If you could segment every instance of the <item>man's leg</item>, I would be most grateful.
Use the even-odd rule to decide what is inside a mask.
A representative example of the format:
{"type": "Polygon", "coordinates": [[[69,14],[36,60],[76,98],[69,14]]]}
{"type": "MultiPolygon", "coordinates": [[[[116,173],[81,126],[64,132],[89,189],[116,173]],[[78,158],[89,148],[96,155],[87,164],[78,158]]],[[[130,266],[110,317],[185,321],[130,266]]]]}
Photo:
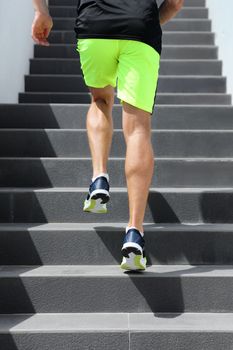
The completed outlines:
{"type": "Polygon", "coordinates": [[[107,163],[111,146],[112,140],[113,131],[112,110],[114,102],[114,88],[109,85],[103,88],[95,88],[89,87],[91,94],[92,99],[90,107],[87,114],[87,119],[86,124],[89,144],[92,157],[93,171],[93,177],[95,177],[101,173],[107,173],[107,163]]]}
{"type": "Polygon", "coordinates": [[[143,223],[147,201],[154,168],[154,155],[151,140],[151,117],[150,113],[129,104],[123,101],[123,118],[122,125],[127,148],[126,152],[125,169],[128,192],[129,204],[129,219],[128,226],[135,226],[139,231],[143,232],[143,223]]]}

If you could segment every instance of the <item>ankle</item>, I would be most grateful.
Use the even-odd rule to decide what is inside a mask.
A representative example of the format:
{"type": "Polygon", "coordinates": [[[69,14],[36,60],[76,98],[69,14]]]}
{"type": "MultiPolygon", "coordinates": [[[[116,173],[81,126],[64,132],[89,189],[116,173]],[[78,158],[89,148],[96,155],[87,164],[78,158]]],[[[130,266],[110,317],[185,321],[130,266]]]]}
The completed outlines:
{"type": "Polygon", "coordinates": [[[144,231],[142,226],[136,225],[130,225],[132,224],[128,225],[127,226],[125,230],[126,234],[127,232],[130,228],[134,228],[138,230],[143,237],[144,235],[144,231]]]}
{"type": "Polygon", "coordinates": [[[105,176],[107,179],[109,183],[109,174],[106,172],[103,172],[94,174],[93,173],[92,182],[95,181],[96,178],[100,176],[105,176]]]}

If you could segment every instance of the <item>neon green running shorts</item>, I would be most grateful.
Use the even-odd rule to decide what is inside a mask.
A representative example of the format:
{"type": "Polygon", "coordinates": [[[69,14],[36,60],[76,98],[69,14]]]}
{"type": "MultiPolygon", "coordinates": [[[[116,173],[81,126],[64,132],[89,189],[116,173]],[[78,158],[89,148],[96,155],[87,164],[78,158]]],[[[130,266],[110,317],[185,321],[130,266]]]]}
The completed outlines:
{"type": "Polygon", "coordinates": [[[136,107],[146,111],[152,115],[154,110],[160,62],[160,56],[154,48],[147,44],[136,40],[88,38],[77,39],[77,46],[76,50],[79,51],[81,67],[84,79],[86,85],[90,87],[102,88],[108,85],[117,86],[117,96],[122,104],[123,100],[136,107]]]}

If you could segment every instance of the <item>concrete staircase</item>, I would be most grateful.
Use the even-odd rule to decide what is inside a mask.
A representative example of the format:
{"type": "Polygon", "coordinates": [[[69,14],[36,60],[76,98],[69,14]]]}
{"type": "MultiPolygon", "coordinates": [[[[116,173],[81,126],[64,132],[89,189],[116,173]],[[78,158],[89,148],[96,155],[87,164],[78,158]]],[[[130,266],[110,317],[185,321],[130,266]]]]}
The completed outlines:
{"type": "Polygon", "coordinates": [[[51,35],[52,46],[47,48],[35,46],[35,56],[30,63],[30,75],[25,77],[25,92],[19,94],[19,105],[0,105],[0,272],[0,350],[193,350],[232,350],[233,346],[233,157],[233,109],[230,96],[226,94],[226,79],[221,75],[222,69],[204,0],[186,0],[184,9],[164,29],[164,46],[156,110],[152,120],[152,136],[156,159],[155,168],[145,218],[145,232],[148,262],[147,271],[140,273],[125,272],[119,268],[121,257],[120,251],[128,218],[128,206],[124,168],[125,146],[122,133],[121,107],[117,98],[113,113],[115,131],[109,164],[111,195],[108,215],[83,214],[82,208],[92,174],[90,154],[87,142],[85,119],[90,96],[83,82],[74,43],[73,24],[75,13],[75,0],[50,0],[50,10],[54,18],[54,29],[51,35]]]}

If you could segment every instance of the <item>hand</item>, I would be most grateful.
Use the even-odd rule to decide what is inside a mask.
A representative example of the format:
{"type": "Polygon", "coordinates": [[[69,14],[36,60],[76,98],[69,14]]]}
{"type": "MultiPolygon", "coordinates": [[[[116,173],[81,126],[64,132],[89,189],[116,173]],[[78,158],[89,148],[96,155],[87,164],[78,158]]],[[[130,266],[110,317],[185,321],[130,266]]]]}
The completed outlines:
{"type": "Polygon", "coordinates": [[[32,30],[31,34],[33,39],[37,44],[45,46],[49,46],[49,43],[47,39],[53,26],[53,22],[51,16],[48,14],[39,12],[35,12],[35,16],[34,20],[32,24],[32,30]]]}

